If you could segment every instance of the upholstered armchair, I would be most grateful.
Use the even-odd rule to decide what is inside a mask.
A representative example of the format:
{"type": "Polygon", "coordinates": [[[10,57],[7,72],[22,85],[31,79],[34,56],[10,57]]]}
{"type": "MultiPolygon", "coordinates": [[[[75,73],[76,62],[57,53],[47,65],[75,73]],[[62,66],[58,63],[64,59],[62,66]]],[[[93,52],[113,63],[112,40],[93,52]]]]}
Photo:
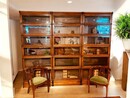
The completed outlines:
{"type": "Polygon", "coordinates": [[[112,70],[108,67],[98,66],[93,66],[95,67],[91,67],[89,70],[88,84],[88,94],[90,91],[90,84],[96,85],[97,88],[97,85],[105,86],[106,88],[106,98],[108,95],[108,88],[110,77],[110,70],[112,70]]]}
{"type": "Polygon", "coordinates": [[[26,80],[27,78],[28,84],[28,93],[29,93],[31,88],[32,88],[33,96],[33,98],[35,98],[35,92],[36,88],[44,86],[48,87],[47,88],[48,93],[50,89],[50,70],[49,69],[42,66],[34,66],[32,67],[31,67],[25,70],[26,80]]]}

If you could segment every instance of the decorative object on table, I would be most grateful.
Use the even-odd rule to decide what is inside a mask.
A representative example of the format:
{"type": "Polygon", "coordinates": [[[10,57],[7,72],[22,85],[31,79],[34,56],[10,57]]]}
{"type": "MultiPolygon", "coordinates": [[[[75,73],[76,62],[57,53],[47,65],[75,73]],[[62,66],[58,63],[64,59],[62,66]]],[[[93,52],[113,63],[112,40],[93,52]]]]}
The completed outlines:
{"type": "Polygon", "coordinates": [[[44,53],[44,55],[50,55],[50,54],[49,50],[46,49],[44,53]]]}
{"type": "Polygon", "coordinates": [[[64,48],[58,48],[56,51],[57,55],[64,55],[65,51],[64,53],[64,48]]]}
{"type": "Polygon", "coordinates": [[[97,54],[100,54],[100,49],[97,49],[96,53],[97,51],[97,54]]]}
{"type": "Polygon", "coordinates": [[[92,30],[92,33],[95,34],[97,33],[97,30],[95,26],[92,30]]]}
{"type": "Polygon", "coordinates": [[[74,40],[72,39],[68,40],[70,41],[70,44],[74,44],[74,40]]]}
{"type": "Polygon", "coordinates": [[[123,44],[126,51],[130,51],[130,14],[126,13],[127,14],[120,14],[118,18],[116,19],[115,24],[115,30],[116,32],[115,33],[118,38],[122,39],[123,44]]]}
{"type": "Polygon", "coordinates": [[[60,30],[58,30],[58,33],[60,33],[60,30]]]}
{"type": "Polygon", "coordinates": [[[36,51],[32,49],[29,49],[29,54],[32,55],[36,55],[36,51]]]}
{"type": "Polygon", "coordinates": [[[55,44],[60,44],[61,38],[59,37],[55,37],[55,44]]]}
{"type": "Polygon", "coordinates": [[[41,44],[42,46],[42,43],[40,39],[39,41],[38,39],[37,44],[41,44]]]}
{"type": "Polygon", "coordinates": [[[26,44],[31,44],[31,42],[30,37],[27,37],[26,40],[26,44]]]}
{"type": "Polygon", "coordinates": [[[71,34],[74,34],[75,33],[74,30],[71,30],[71,34]]]}

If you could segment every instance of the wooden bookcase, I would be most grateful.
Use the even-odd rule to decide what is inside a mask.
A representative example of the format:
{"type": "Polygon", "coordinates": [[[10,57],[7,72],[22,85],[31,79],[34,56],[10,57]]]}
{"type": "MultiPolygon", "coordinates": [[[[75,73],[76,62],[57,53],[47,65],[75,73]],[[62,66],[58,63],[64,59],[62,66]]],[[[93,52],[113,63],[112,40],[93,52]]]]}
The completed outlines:
{"type": "Polygon", "coordinates": [[[21,30],[22,46],[22,61],[23,69],[24,69],[30,66],[36,65],[40,65],[48,67],[51,69],[51,75],[52,85],[80,84],[85,83],[86,83],[87,78],[88,74],[88,69],[92,66],[102,66],[104,67],[109,66],[110,54],[111,31],[112,17],[112,13],[110,12],[96,13],[88,12],[90,13],[84,12],[46,12],[24,11],[20,11],[20,22],[21,30]]]}
{"type": "Polygon", "coordinates": [[[111,36],[111,31],[112,17],[112,13],[89,13],[85,12],[84,14],[83,12],[83,24],[82,41],[82,79],[83,84],[85,80],[88,73],[88,69],[92,66],[101,66],[105,67],[109,66],[110,60],[110,52],[111,36]]]}

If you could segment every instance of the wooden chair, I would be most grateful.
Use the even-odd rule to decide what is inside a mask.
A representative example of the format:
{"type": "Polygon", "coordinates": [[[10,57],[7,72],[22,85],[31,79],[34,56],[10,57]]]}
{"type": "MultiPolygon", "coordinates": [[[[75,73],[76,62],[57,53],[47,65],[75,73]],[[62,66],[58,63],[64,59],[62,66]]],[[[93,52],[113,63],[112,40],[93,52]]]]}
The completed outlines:
{"type": "Polygon", "coordinates": [[[95,67],[91,67],[89,70],[88,84],[88,94],[90,91],[90,84],[93,83],[91,84],[96,85],[97,88],[97,85],[105,86],[106,88],[106,98],[108,95],[108,88],[110,77],[110,68],[101,66],[97,66],[95,67]]]}
{"type": "Polygon", "coordinates": [[[47,86],[47,90],[49,93],[50,87],[50,70],[49,69],[42,66],[34,66],[32,67],[31,67],[25,70],[26,80],[27,78],[28,84],[28,92],[27,90],[28,94],[30,92],[30,88],[32,88],[33,96],[33,98],[35,98],[35,92],[36,88],[43,86],[47,86]]]}

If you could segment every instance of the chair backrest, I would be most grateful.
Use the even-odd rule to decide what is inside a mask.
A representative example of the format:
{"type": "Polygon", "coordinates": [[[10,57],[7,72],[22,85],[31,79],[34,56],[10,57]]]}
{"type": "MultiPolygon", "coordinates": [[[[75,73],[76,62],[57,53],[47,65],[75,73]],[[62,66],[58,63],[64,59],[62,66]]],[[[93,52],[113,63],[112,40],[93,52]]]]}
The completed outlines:
{"type": "Polygon", "coordinates": [[[99,75],[97,76],[102,76],[108,79],[109,82],[110,78],[110,68],[109,67],[99,66],[93,66],[95,67],[91,67],[89,71],[89,78],[93,76],[99,75]]]}
{"type": "Polygon", "coordinates": [[[47,68],[43,66],[33,66],[32,69],[33,67],[34,76],[36,77],[40,76],[43,77],[47,77],[45,78],[50,79],[50,70],[47,68]]]}
{"type": "Polygon", "coordinates": [[[24,69],[25,77],[26,81],[27,80],[30,85],[32,85],[32,78],[35,77],[44,77],[48,79],[46,80],[50,80],[50,70],[47,70],[49,69],[43,66],[32,66],[30,67],[25,70],[24,69]]]}

